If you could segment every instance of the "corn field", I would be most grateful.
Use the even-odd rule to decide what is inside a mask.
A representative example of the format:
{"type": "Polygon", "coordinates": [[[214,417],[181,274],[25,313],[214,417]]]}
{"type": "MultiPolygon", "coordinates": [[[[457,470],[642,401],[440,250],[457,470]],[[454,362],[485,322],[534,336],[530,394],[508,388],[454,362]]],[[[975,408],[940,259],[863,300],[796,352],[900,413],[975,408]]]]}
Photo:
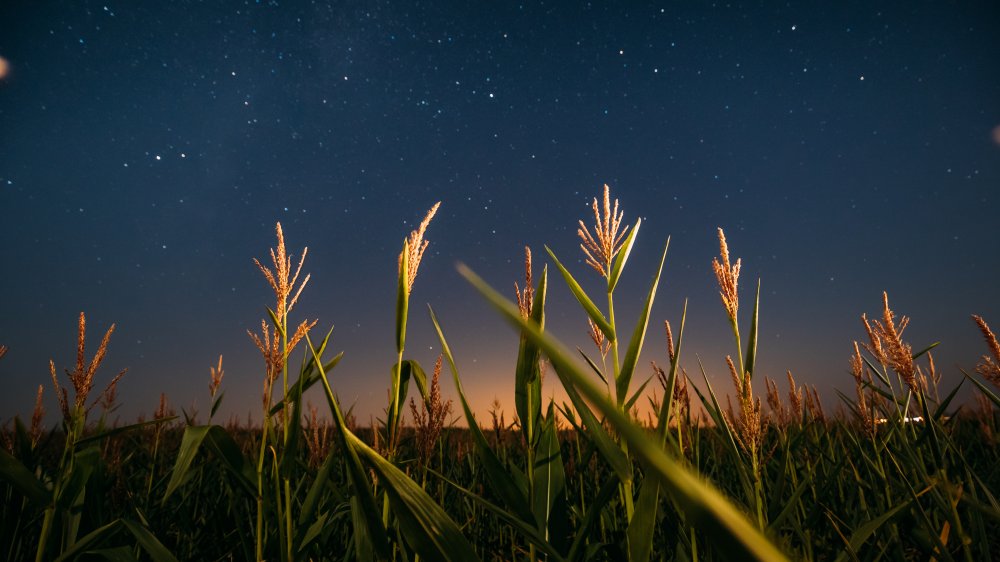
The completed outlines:
{"type": "Polygon", "coordinates": [[[616,288],[632,255],[642,221],[629,225],[607,187],[593,202],[593,225],[580,222],[578,233],[588,271],[572,272],[546,247],[548,265],[535,272],[530,249],[525,249],[525,278],[511,301],[464,265],[459,272],[521,337],[511,356],[514,411],[473,412],[462,388],[462,370],[448,344],[447,318],[410,306],[436,205],[403,242],[398,261],[394,335],[396,350],[385,409],[370,427],[360,427],[338,398],[335,373],[343,354],[317,320],[300,319],[296,305],[310,278],[302,274],[307,251],[296,259],[287,252],[281,224],[268,260],[254,261],[276,297],[250,338],[262,356],[261,421],[258,425],[213,422],[225,394],[223,359],[210,370],[208,423],[174,414],[164,397],[154,417],[126,426],[109,422],[119,378],[98,373],[115,327],[108,328],[92,357],[86,351],[86,317],[79,316],[77,362],[63,377],[50,361],[51,384],[60,405],[61,424],[45,428],[41,385],[34,417],[5,424],[0,452],[0,556],[8,560],[332,560],[513,560],[546,561],[619,560],[924,560],[973,562],[1000,559],[1000,455],[996,446],[1000,345],[983,317],[972,317],[987,341],[983,355],[955,388],[941,389],[930,345],[913,348],[902,336],[910,319],[894,314],[884,293],[877,317],[861,316],[858,342],[845,342],[842,363],[854,378],[856,393],[839,396],[839,414],[825,414],[816,389],[760,376],[756,371],[760,282],[749,297],[739,290],[740,259],[732,262],[724,232],[718,229],[720,253],[712,265],[732,339],[731,386],[714,389],[699,361],[683,356],[686,306],[672,322],[650,318],[670,242],[665,240],[637,318],[615,318],[616,288]],[[572,351],[546,331],[546,296],[552,285],[568,288],[587,316],[593,348],[572,351]],[[428,313],[443,354],[427,370],[406,353],[408,318],[428,313]],[[668,364],[638,365],[646,341],[664,341],[668,364]],[[606,282],[606,295],[588,295],[576,278],[596,274],[606,282]],[[316,387],[326,399],[323,410],[304,405],[303,394],[316,387]],[[560,387],[566,401],[543,400],[543,384],[560,387]],[[975,405],[960,404],[954,399],[962,386],[974,389],[975,405]],[[441,398],[443,384],[455,385],[457,404],[441,398]]]}

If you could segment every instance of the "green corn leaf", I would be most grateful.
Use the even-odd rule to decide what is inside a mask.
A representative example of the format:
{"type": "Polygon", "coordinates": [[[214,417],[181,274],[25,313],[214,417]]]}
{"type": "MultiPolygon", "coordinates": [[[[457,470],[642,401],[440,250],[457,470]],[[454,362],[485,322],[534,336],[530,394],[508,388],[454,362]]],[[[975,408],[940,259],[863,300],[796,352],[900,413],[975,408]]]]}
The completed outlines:
{"type": "Polygon", "coordinates": [[[396,347],[397,353],[401,353],[405,346],[406,327],[408,311],[409,290],[408,281],[408,258],[407,243],[404,239],[404,244],[401,254],[398,278],[395,323],[396,347]]]}
{"type": "Polygon", "coordinates": [[[572,381],[556,370],[558,376],[570,400],[581,419],[584,428],[585,434],[623,482],[631,482],[633,478],[633,471],[631,462],[615,441],[608,433],[604,426],[591,409],[587,402],[580,394],[572,381]]]}
{"type": "Polygon", "coordinates": [[[913,354],[911,358],[915,360],[924,355],[936,347],[941,343],[939,342],[934,342],[923,349],[913,354]]]}
{"type": "Polygon", "coordinates": [[[624,403],[638,359],[642,349],[645,335],[648,325],[648,321],[669,246],[670,240],[668,236],[655,276],[649,290],[639,318],[633,332],[616,385],[618,399],[620,404],[624,403]]]}
{"type": "MultiPolygon", "coordinates": [[[[351,508],[354,531],[355,554],[359,560],[388,560],[391,556],[388,536],[382,521],[381,516],[369,483],[355,448],[350,444],[348,436],[353,436],[347,428],[342,411],[329,383],[325,370],[321,366],[319,372],[328,403],[334,416],[335,430],[334,435],[345,459],[345,466],[348,478],[353,490],[351,501],[351,508]]],[[[307,333],[305,340],[318,366],[323,364],[307,333]]]]}
{"type": "MultiPolygon", "coordinates": [[[[98,471],[99,466],[102,462],[100,450],[97,446],[92,446],[77,452],[74,456],[74,462],[68,483],[61,491],[59,496],[55,500],[58,507],[65,509],[76,509],[82,506],[88,483],[94,473],[98,471]]],[[[75,533],[71,533],[71,537],[75,537],[75,533]]]]}
{"type": "Polygon", "coordinates": [[[256,494],[255,474],[236,443],[223,427],[213,425],[189,426],[185,430],[167,488],[161,501],[165,502],[173,493],[191,477],[189,473],[193,462],[206,440],[210,449],[223,464],[226,469],[237,478],[238,483],[251,494],[256,494]]]}
{"type": "Polygon", "coordinates": [[[565,542],[565,535],[556,531],[564,521],[558,521],[560,513],[565,520],[566,509],[554,509],[555,505],[565,507],[565,479],[564,466],[554,419],[554,408],[550,402],[549,412],[540,429],[540,435],[533,468],[533,496],[532,503],[536,520],[541,530],[547,530],[551,542],[565,542]]]}
{"type": "MultiPolygon", "coordinates": [[[[866,365],[887,387],[891,387],[890,381],[885,372],[877,367],[872,363],[866,355],[862,354],[862,358],[866,365]]],[[[891,395],[887,395],[890,399],[891,399],[891,395]]]]}
{"type": "Polygon", "coordinates": [[[102,432],[79,439],[75,443],[76,449],[81,449],[92,444],[117,435],[141,428],[170,422],[176,420],[178,416],[172,416],[167,418],[155,419],[124,426],[111,428],[102,432]]]}
{"type": "Polygon", "coordinates": [[[211,409],[210,410],[210,417],[214,417],[222,403],[225,391],[220,392],[214,397],[211,409]]]}
{"type": "Polygon", "coordinates": [[[221,461],[224,467],[236,480],[239,485],[250,495],[256,494],[256,474],[255,469],[242,453],[240,447],[229,433],[222,426],[212,425],[208,432],[207,444],[215,457],[221,461]]]}
{"type": "Polygon", "coordinates": [[[85,554],[98,557],[106,562],[137,562],[136,558],[133,554],[133,548],[128,546],[122,546],[118,547],[88,550],[85,554]]]}
{"type": "Polygon", "coordinates": [[[633,246],[638,231],[641,225],[641,218],[639,218],[634,226],[630,229],[629,233],[623,242],[614,262],[608,280],[608,293],[612,293],[615,289],[633,246]]]}
{"type": "Polygon", "coordinates": [[[577,389],[606,416],[633,451],[648,467],[648,476],[659,480],[660,484],[673,498],[675,503],[693,525],[700,527],[713,538],[715,547],[723,554],[733,559],[778,561],[787,559],[746,517],[742,511],[728,500],[711,484],[683,464],[667,455],[659,443],[650,437],[644,428],[631,422],[590,378],[572,362],[571,356],[558,342],[529,323],[522,320],[516,308],[464,265],[459,265],[460,272],[510,323],[529,334],[549,358],[567,389],[577,389]]]}
{"type": "Polygon", "coordinates": [[[477,561],[479,557],[458,526],[447,514],[417,483],[345,428],[343,433],[349,445],[365,459],[378,476],[389,498],[391,508],[406,541],[422,558],[433,560],[477,561]]]}
{"type": "Polygon", "coordinates": [[[890,509],[878,517],[867,522],[858,527],[851,535],[846,545],[847,549],[838,556],[837,562],[842,562],[855,557],[857,552],[869,538],[874,533],[898,513],[909,506],[914,501],[912,497],[890,509]]]}
{"type": "Polygon", "coordinates": [[[95,529],[77,540],[73,544],[63,551],[59,557],[55,559],[55,562],[61,562],[75,559],[79,555],[88,550],[99,545],[110,537],[119,530],[122,525],[121,520],[116,519],[112,522],[95,529]]]}
{"type": "Polygon", "coordinates": [[[285,337],[285,332],[280,319],[277,317],[276,312],[269,307],[265,307],[267,311],[273,325],[278,336],[285,337]]]}
{"type": "Polygon", "coordinates": [[[317,538],[321,535],[324,528],[328,523],[330,513],[326,512],[305,522],[313,521],[308,527],[300,540],[297,552],[301,553],[317,538]]]}
{"type": "MultiPolygon", "coordinates": [[[[539,364],[541,357],[540,350],[526,337],[522,335],[520,339],[515,375],[515,404],[517,415],[520,420],[526,443],[533,447],[536,442],[535,429],[538,425],[541,414],[541,377],[539,364]]],[[[534,300],[531,313],[532,320],[543,330],[545,318],[544,313],[547,285],[547,266],[543,271],[534,295],[534,300]]]]}
{"type": "Polygon", "coordinates": [[[1000,408],[1000,398],[988,387],[972,376],[963,369],[959,369],[965,377],[976,385],[983,394],[999,408],[1000,408]]]}
{"type": "Polygon", "coordinates": [[[552,250],[547,245],[545,248],[559,270],[574,296],[584,309],[591,319],[605,335],[608,340],[614,341],[616,338],[614,329],[579,284],[570,273],[559,261],[552,250]]]}
{"type": "Polygon", "coordinates": [[[163,545],[147,527],[139,523],[123,517],[121,521],[129,532],[134,536],[138,543],[146,552],[154,562],[177,562],[177,558],[163,545]]]}
{"type": "MultiPolygon", "coordinates": [[[[315,478],[310,486],[302,505],[298,521],[300,528],[304,526],[314,519],[320,502],[321,497],[329,481],[329,476],[335,462],[339,460],[339,456],[332,449],[317,472],[315,478]]],[[[303,546],[304,538],[300,538],[300,551],[303,546]]]]}
{"type": "MultiPolygon", "coordinates": [[[[404,360],[402,364],[401,375],[402,379],[406,381],[412,380],[417,383],[417,387],[423,401],[426,403],[430,400],[429,388],[427,382],[427,377],[426,373],[419,364],[414,360],[404,360]]],[[[401,392],[401,400],[405,400],[406,394],[401,392]]]]}
{"type": "Polygon", "coordinates": [[[755,302],[751,321],[748,345],[746,355],[746,359],[744,365],[746,373],[741,373],[741,376],[750,376],[752,381],[754,371],[757,351],[758,337],[758,323],[761,282],[759,278],[758,280],[755,302]]]}
{"type": "Polygon", "coordinates": [[[4,449],[0,446],[0,478],[4,479],[29,500],[39,506],[46,506],[51,501],[51,494],[29,469],[4,449]]]}
{"type": "Polygon", "coordinates": [[[945,414],[959,391],[965,383],[965,379],[963,378],[938,406],[935,411],[933,418],[937,423],[943,423],[945,414]]]}
{"type": "Polygon", "coordinates": [[[577,347],[578,352],[606,386],[607,386],[608,382],[600,367],[598,367],[594,361],[589,358],[583,350],[577,347]]]}
{"type": "Polygon", "coordinates": [[[699,358],[699,367],[711,401],[707,400],[697,386],[691,385],[705,409],[709,414],[718,431],[722,432],[725,443],[730,453],[736,461],[734,464],[746,498],[752,498],[754,493],[749,473],[743,460],[741,450],[730,426],[723,416],[723,412],[703,366],[699,358]]]}
{"type": "MultiPolygon", "coordinates": [[[[299,379],[297,379],[289,391],[289,396],[273,405],[269,412],[270,416],[275,416],[278,412],[284,408],[286,402],[291,403],[296,400],[296,396],[300,396],[321,380],[314,362],[310,360],[306,367],[300,372],[299,379]],[[301,385],[301,392],[297,389],[301,385]]],[[[324,365],[325,372],[329,373],[333,370],[343,357],[344,353],[340,352],[324,365]]],[[[322,353],[318,349],[317,354],[322,353]]]]}
{"type": "Polygon", "coordinates": [[[669,433],[668,429],[670,416],[672,410],[674,387],[675,389],[683,341],[683,336],[686,323],[687,299],[685,299],[677,339],[674,348],[674,355],[667,378],[667,385],[664,391],[664,396],[658,416],[657,427],[662,439],[669,433]]]}
{"type": "Polygon", "coordinates": [[[574,561],[583,559],[586,552],[584,548],[587,540],[592,538],[592,527],[600,520],[602,512],[618,491],[620,482],[613,472],[602,486],[596,497],[592,500],[576,532],[576,536],[567,556],[567,560],[574,561]]]}
{"type": "Polygon", "coordinates": [[[630,562],[648,562],[652,553],[653,535],[657,521],[657,514],[659,505],[660,485],[659,480],[648,477],[643,479],[635,505],[635,515],[629,523],[627,530],[629,557],[630,562]]]}
{"type": "Polygon", "coordinates": [[[515,516],[508,511],[492,503],[486,499],[435,471],[430,471],[454,488],[459,491],[515,529],[529,542],[550,558],[554,562],[561,562],[563,559],[560,554],[537,528],[533,524],[515,516]]]}
{"type": "Polygon", "coordinates": [[[188,473],[193,462],[211,426],[190,426],[185,429],[174,466],[171,472],[171,476],[162,500],[164,502],[172,495],[174,491],[188,479],[188,473]]]}
{"type": "Polygon", "coordinates": [[[644,391],[653,378],[652,375],[642,382],[635,392],[625,403],[623,409],[627,412],[631,411],[635,404],[642,395],[644,391]]]}
{"type": "Polygon", "coordinates": [[[512,476],[512,472],[507,469],[491,448],[476,419],[467,401],[454,359],[438,319],[432,308],[428,305],[430,316],[442,347],[442,352],[450,368],[459,398],[473,442],[477,456],[482,464],[491,485],[507,506],[521,521],[535,523],[534,516],[528,504],[527,487],[524,483],[519,484],[512,476]]]}
{"type": "MultiPolygon", "coordinates": [[[[812,471],[804,471],[804,477],[788,499],[782,499],[781,503],[783,507],[776,517],[772,518],[768,525],[768,529],[773,532],[777,532],[784,523],[784,522],[800,505],[799,501],[802,495],[808,490],[810,485],[812,485],[813,475],[812,471]]],[[[841,461],[840,465],[844,464],[841,461]]]]}

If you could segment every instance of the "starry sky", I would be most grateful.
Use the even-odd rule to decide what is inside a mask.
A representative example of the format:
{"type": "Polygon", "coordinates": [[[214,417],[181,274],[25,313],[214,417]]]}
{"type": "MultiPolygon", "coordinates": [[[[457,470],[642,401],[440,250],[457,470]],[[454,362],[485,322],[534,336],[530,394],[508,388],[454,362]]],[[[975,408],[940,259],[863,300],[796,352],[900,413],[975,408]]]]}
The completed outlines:
{"type": "MultiPolygon", "coordinates": [[[[591,222],[589,204],[607,182],[624,209],[626,223],[644,222],[615,302],[618,322],[631,327],[667,236],[672,237],[640,374],[649,376],[648,360],[666,361],[661,321],[678,323],[684,299],[690,299],[683,365],[694,375],[699,356],[718,387],[729,388],[724,359],[733,346],[711,269],[718,227],[725,228],[733,257],[742,257],[743,310],[748,311],[756,278],[762,282],[759,372],[782,381],[787,368],[835,405],[834,388],[852,388],[848,365],[853,340],[864,338],[860,313],[879,314],[883,289],[897,313],[913,316],[906,336],[916,350],[940,339],[935,358],[950,389],[986,350],[969,315],[975,312],[1000,327],[997,292],[1000,195],[1000,13],[994,2],[681,3],[485,2],[109,2],[2,2],[0,14],[0,237],[3,243],[0,342],[10,350],[0,362],[0,420],[30,413],[37,384],[45,384],[50,423],[58,418],[47,367],[74,364],[77,314],[87,312],[90,353],[109,324],[118,324],[96,385],[126,366],[117,414],[126,420],[153,412],[163,391],[175,408],[208,410],[209,366],[224,354],[226,396],[221,417],[259,415],[263,362],[245,331],[257,327],[274,298],[251,258],[266,258],[279,220],[292,253],[310,247],[304,270],[313,276],[291,319],[319,319],[318,330],[334,326],[333,348],[346,351],[332,385],[363,422],[384,409],[394,346],[392,329],[397,255],[405,237],[437,200],[443,205],[426,233],[430,243],[413,290],[407,355],[430,367],[440,349],[424,308],[430,302],[443,323],[472,402],[481,415],[496,396],[511,416],[517,336],[455,272],[458,260],[510,294],[523,273],[523,246],[532,246],[540,269],[546,243],[595,296],[604,282],[584,264],[576,235],[576,220],[591,222]]],[[[556,274],[549,290],[549,329],[569,344],[590,348],[584,314],[556,274]]]]}

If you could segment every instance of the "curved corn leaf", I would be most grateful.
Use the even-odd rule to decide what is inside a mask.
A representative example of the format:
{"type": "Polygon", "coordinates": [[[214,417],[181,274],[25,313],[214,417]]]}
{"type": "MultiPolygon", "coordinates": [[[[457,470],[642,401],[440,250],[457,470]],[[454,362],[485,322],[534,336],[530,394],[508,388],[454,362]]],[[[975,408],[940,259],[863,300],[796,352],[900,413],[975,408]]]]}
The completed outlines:
{"type": "MultiPolygon", "coordinates": [[[[643,515],[630,520],[627,530],[628,544],[630,561],[648,561],[652,553],[653,537],[659,512],[660,485],[658,480],[646,477],[640,486],[635,508],[635,512],[643,515]]],[[[685,301],[679,332],[663,398],[659,411],[656,431],[661,448],[665,444],[669,433],[669,422],[674,389],[677,373],[686,318],[687,301],[685,301]]],[[[642,392],[640,388],[633,400],[642,392]]]]}
{"type": "Polygon", "coordinates": [[[916,360],[918,358],[929,352],[940,344],[940,342],[933,342],[933,343],[912,355],[912,359],[916,360]]]}
{"type": "Polygon", "coordinates": [[[576,536],[567,556],[567,560],[574,561],[582,559],[584,554],[585,541],[592,538],[591,529],[598,521],[605,507],[614,497],[619,488],[620,482],[615,474],[611,473],[588,508],[576,532],[576,536]]]}
{"type": "Polygon", "coordinates": [[[554,506],[565,505],[565,472],[557,432],[554,421],[554,406],[550,403],[549,412],[540,428],[540,435],[534,461],[533,474],[532,504],[539,529],[544,531],[551,542],[565,542],[566,536],[556,530],[561,526],[566,531],[565,521],[558,521],[560,513],[565,520],[566,509],[553,510],[554,506]]]}
{"type": "Polygon", "coordinates": [[[428,305],[430,316],[438,335],[442,350],[451,371],[458,395],[475,448],[476,453],[493,488],[508,507],[520,520],[535,524],[534,516],[529,506],[527,496],[527,486],[523,482],[519,484],[493,451],[481,429],[467,401],[454,359],[439,322],[432,308],[428,305]]]}
{"type": "Polygon", "coordinates": [[[630,398],[625,402],[623,410],[627,411],[631,411],[635,404],[641,396],[645,389],[652,380],[654,378],[651,376],[644,381],[640,385],[630,398]]]}
{"type": "Polygon", "coordinates": [[[400,259],[397,289],[395,324],[396,347],[397,353],[401,353],[405,346],[406,325],[407,321],[409,293],[408,278],[408,244],[404,239],[404,243],[400,259]]]}
{"type": "Polygon", "coordinates": [[[733,559],[771,561],[788,560],[748,519],[742,511],[728,500],[715,487],[685,465],[670,457],[655,439],[650,438],[645,429],[631,422],[603,392],[573,362],[569,353],[552,337],[539,331],[535,326],[522,320],[516,308],[464,265],[459,265],[460,272],[514,326],[526,331],[549,358],[567,389],[576,388],[606,416],[633,451],[648,466],[648,477],[656,478],[660,484],[673,498],[678,507],[693,525],[702,528],[712,537],[719,551],[733,559]]]}
{"type": "Polygon", "coordinates": [[[636,235],[641,225],[641,218],[638,218],[636,224],[630,229],[629,233],[623,242],[614,262],[608,280],[608,293],[612,293],[615,289],[620,277],[625,264],[627,261],[633,246],[636,235]]]}
{"type": "Polygon", "coordinates": [[[148,426],[170,422],[176,420],[178,416],[173,416],[165,418],[150,420],[120,427],[114,427],[105,431],[79,439],[75,443],[75,447],[79,449],[86,445],[106,439],[129,431],[148,426]]]}
{"type": "Polygon", "coordinates": [[[335,429],[334,436],[344,454],[347,475],[353,489],[351,501],[352,520],[354,524],[354,537],[355,554],[359,560],[367,561],[375,559],[386,560],[391,557],[388,536],[368,480],[355,448],[351,446],[348,437],[353,436],[347,428],[346,423],[338,402],[333,392],[319,356],[307,333],[305,339],[319,369],[319,374],[322,381],[328,403],[334,415],[335,429]]]}
{"type": "Polygon", "coordinates": [[[682,349],[684,331],[686,323],[687,299],[685,299],[681,319],[678,336],[674,346],[674,356],[671,362],[670,369],[667,379],[667,385],[664,391],[664,396],[658,416],[657,428],[663,439],[668,433],[669,421],[672,409],[674,388],[675,388],[678,368],[682,349]]]}
{"type": "MultiPolygon", "coordinates": [[[[535,430],[539,424],[541,413],[541,377],[540,368],[541,352],[528,338],[522,335],[520,339],[515,375],[515,404],[517,415],[520,420],[526,443],[533,447],[537,440],[535,430]]],[[[547,286],[547,266],[543,271],[535,293],[531,314],[532,320],[544,331],[544,310],[547,286]]]]}
{"type": "Polygon", "coordinates": [[[239,447],[225,429],[216,425],[190,426],[185,429],[175,463],[165,492],[161,501],[165,502],[174,492],[190,478],[189,473],[194,460],[206,439],[213,453],[223,462],[223,466],[234,475],[245,490],[252,494],[256,494],[253,471],[243,455],[239,447]]]}
{"type": "Polygon", "coordinates": [[[561,263],[549,247],[545,245],[545,248],[559,270],[574,296],[584,309],[588,315],[609,340],[613,341],[616,339],[614,329],[579,284],[565,267],[561,263]]]}
{"type": "Polygon", "coordinates": [[[77,540],[56,558],[54,562],[61,562],[74,559],[80,554],[93,547],[98,545],[119,530],[120,526],[122,525],[121,520],[115,520],[94,530],[77,540]]]}
{"type": "Polygon", "coordinates": [[[627,531],[629,558],[630,562],[648,562],[652,553],[653,535],[656,525],[660,491],[660,482],[655,478],[648,477],[643,479],[635,504],[635,515],[629,523],[627,531]]]}
{"type": "MultiPolygon", "coordinates": [[[[406,381],[412,380],[416,382],[418,390],[422,399],[425,403],[429,401],[430,397],[426,373],[419,364],[414,360],[404,360],[402,364],[401,375],[402,379],[406,381]]],[[[405,393],[401,393],[401,399],[405,399],[405,393]]]]}
{"type": "Polygon", "coordinates": [[[126,518],[121,519],[121,521],[128,531],[134,536],[138,543],[146,552],[154,562],[177,562],[177,558],[165,547],[147,527],[139,523],[126,518]]]}
{"type": "Polygon", "coordinates": [[[51,499],[51,494],[30,470],[4,448],[0,446],[0,478],[4,479],[29,500],[39,506],[47,505],[51,499]]]}
{"type": "Polygon", "coordinates": [[[617,395],[620,406],[624,403],[641,350],[648,325],[648,321],[669,246],[670,238],[668,237],[657,269],[632,335],[616,384],[617,395]]]}
{"type": "Polygon", "coordinates": [[[379,477],[389,498],[391,508],[406,541],[423,558],[434,560],[477,561],[479,557],[458,526],[436,502],[416,483],[394,465],[372,449],[344,427],[343,433],[350,446],[364,458],[379,477]]]}
{"type": "Polygon", "coordinates": [[[561,562],[563,559],[546,538],[534,525],[515,516],[503,508],[492,503],[486,499],[435,471],[431,471],[444,481],[473,500],[487,510],[517,530],[527,541],[535,546],[543,553],[550,557],[553,562],[561,562]]]}
{"type": "Polygon", "coordinates": [[[892,508],[878,517],[863,524],[854,531],[845,545],[847,550],[843,551],[837,558],[837,562],[845,561],[851,558],[856,558],[856,553],[868,539],[873,534],[889,520],[902,510],[908,507],[915,499],[910,498],[892,508]]]}
{"type": "Polygon", "coordinates": [[[591,368],[597,375],[606,386],[608,383],[607,379],[601,370],[594,361],[589,358],[584,351],[577,346],[577,350],[591,368]]]}
{"type": "Polygon", "coordinates": [[[758,322],[761,282],[759,278],[758,281],[756,295],[750,328],[748,345],[746,355],[746,359],[744,364],[746,372],[740,376],[749,376],[751,380],[754,372],[758,340],[758,322]]]}

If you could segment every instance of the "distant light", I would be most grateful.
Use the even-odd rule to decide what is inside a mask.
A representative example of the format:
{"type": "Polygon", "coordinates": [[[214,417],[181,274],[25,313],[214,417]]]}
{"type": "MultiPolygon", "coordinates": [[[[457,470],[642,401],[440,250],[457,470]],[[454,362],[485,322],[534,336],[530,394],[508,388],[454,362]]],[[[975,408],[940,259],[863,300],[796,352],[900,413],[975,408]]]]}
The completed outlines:
{"type": "Polygon", "coordinates": [[[5,78],[9,72],[10,68],[9,62],[4,58],[0,55],[0,79],[5,78]]]}
{"type": "Polygon", "coordinates": [[[795,31],[797,27],[796,25],[792,25],[791,28],[792,31],[795,31]]]}
{"type": "MultiPolygon", "coordinates": [[[[922,416],[915,416],[913,417],[903,417],[902,419],[904,423],[923,423],[924,420],[922,416]]],[[[877,418],[875,421],[876,424],[883,424],[888,423],[889,420],[886,418],[877,418]]]]}
{"type": "Polygon", "coordinates": [[[859,79],[860,81],[864,81],[865,79],[864,75],[861,75],[859,79]]]}

